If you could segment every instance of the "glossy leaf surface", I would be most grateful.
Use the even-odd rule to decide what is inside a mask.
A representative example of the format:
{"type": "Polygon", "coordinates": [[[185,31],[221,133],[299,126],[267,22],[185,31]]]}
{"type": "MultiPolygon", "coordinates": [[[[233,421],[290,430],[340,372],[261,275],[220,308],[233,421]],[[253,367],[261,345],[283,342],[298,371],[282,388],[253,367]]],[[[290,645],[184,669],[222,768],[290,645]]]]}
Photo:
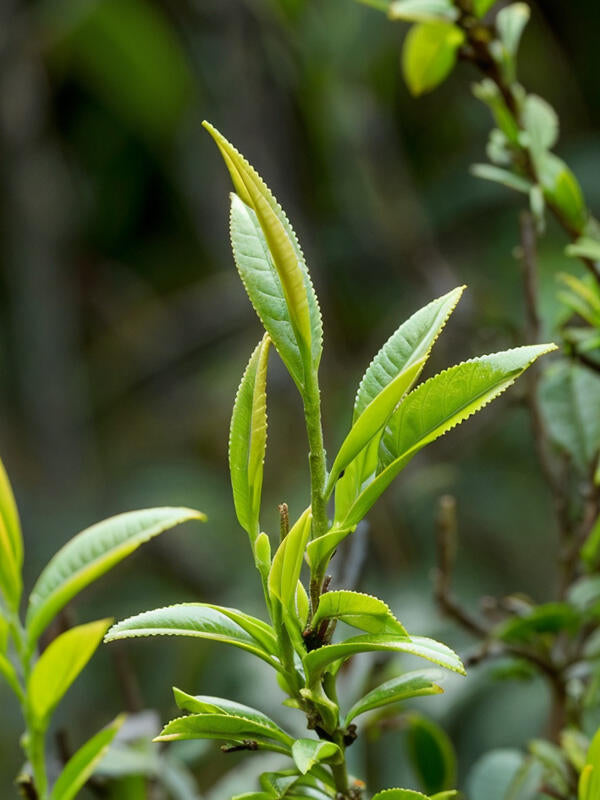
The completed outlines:
{"type": "Polygon", "coordinates": [[[329,619],[334,619],[342,621],[352,626],[373,634],[391,634],[409,637],[404,627],[395,617],[387,605],[381,599],[365,594],[344,590],[338,590],[325,593],[321,595],[318,607],[312,622],[312,628],[317,629],[322,621],[329,619]]]}
{"type": "Polygon", "coordinates": [[[303,775],[310,771],[316,764],[324,762],[334,762],[339,763],[342,759],[342,755],[340,749],[335,743],[314,739],[297,739],[292,746],[292,755],[296,765],[303,775]]]}
{"type": "Polygon", "coordinates": [[[235,741],[252,740],[263,743],[276,742],[288,748],[292,746],[294,740],[280,729],[243,716],[228,714],[209,713],[211,714],[194,714],[176,719],[167,724],[155,741],[170,741],[200,738],[216,739],[227,741],[235,741]]]}
{"type": "Polygon", "coordinates": [[[80,591],[150,539],[177,525],[190,520],[204,521],[206,517],[200,512],[186,508],[170,508],[166,507],[125,513],[110,518],[88,528],[69,541],[51,560],[39,577],[31,593],[27,615],[27,629],[30,642],[34,642],[46,626],[62,607],[80,591]]]}
{"type": "Polygon", "coordinates": [[[396,677],[382,684],[363,696],[351,707],[346,716],[345,724],[347,725],[359,715],[371,710],[416,697],[440,694],[443,690],[436,681],[439,680],[439,673],[434,670],[408,672],[396,677]]]}
{"type": "Polygon", "coordinates": [[[412,27],[405,39],[402,56],[403,73],[407,84],[412,94],[418,96],[437,87],[451,72],[456,62],[458,49],[464,40],[464,34],[461,29],[451,23],[439,21],[419,23],[412,27]]]}
{"type": "Polygon", "coordinates": [[[308,508],[293,526],[275,553],[268,581],[269,593],[276,597],[293,619],[295,615],[295,603],[297,586],[303,562],[305,549],[311,530],[312,517],[310,508],[308,508]]]}
{"type": "Polygon", "coordinates": [[[174,687],[174,696],[178,707],[193,714],[225,714],[242,717],[277,731],[279,736],[287,736],[277,724],[265,714],[247,705],[223,698],[207,696],[192,696],[174,687]]]}

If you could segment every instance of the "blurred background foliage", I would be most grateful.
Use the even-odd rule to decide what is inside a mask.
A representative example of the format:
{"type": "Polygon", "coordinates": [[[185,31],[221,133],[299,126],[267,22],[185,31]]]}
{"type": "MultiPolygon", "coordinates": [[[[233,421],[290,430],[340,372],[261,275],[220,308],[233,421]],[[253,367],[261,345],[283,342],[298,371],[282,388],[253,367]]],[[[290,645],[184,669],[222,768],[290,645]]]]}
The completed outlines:
{"type": "MultiPolygon", "coordinates": [[[[464,88],[475,77],[465,65],[440,89],[418,102],[410,98],[399,73],[399,45],[404,29],[350,0],[4,0],[0,5],[0,443],[24,518],[29,586],[54,549],[82,527],[117,511],[162,504],[195,506],[209,513],[209,524],[175,531],[155,542],[85,593],[68,614],[80,621],[191,599],[258,608],[260,593],[244,535],[235,522],[226,466],[227,430],[235,389],[260,330],[233,267],[227,232],[228,178],[199,122],[207,117],[247,154],[283,203],[299,233],[323,307],[327,344],[322,368],[326,440],[333,453],[349,422],[355,385],[377,347],[411,311],[457,284],[468,283],[469,291],[434,352],[430,373],[462,359],[524,341],[519,267],[513,253],[518,235],[514,196],[467,174],[469,164],[482,158],[490,122],[486,113],[464,88]]],[[[550,499],[533,455],[529,423],[518,385],[504,400],[418,457],[374,510],[360,547],[338,562],[362,590],[383,593],[407,627],[468,649],[464,635],[440,618],[431,600],[435,506],[444,492],[457,497],[461,541],[456,586],[463,599],[525,590],[539,603],[551,596],[555,534],[550,499]]],[[[281,719],[279,701],[252,660],[208,644],[150,641],[103,648],[63,704],[61,737],[78,743],[121,710],[154,709],[164,721],[174,711],[169,685],[250,702],[281,719]]],[[[522,50],[522,81],[555,105],[563,125],[559,151],[576,172],[592,210],[600,209],[600,73],[596,68],[600,6],[588,0],[573,4],[547,0],[537,4],[522,50]]],[[[548,702],[543,684],[513,681],[492,685],[491,666],[449,682],[442,701],[421,700],[419,710],[437,716],[459,752],[459,784],[472,764],[491,747],[517,747],[544,731],[548,702]]],[[[295,516],[307,503],[306,454],[298,397],[276,360],[270,369],[270,435],[265,480],[265,527],[277,529],[277,503],[286,500],[295,516]]],[[[211,800],[248,789],[265,764],[203,746],[181,753],[196,773],[198,791],[211,800]]],[[[367,736],[354,750],[356,771],[377,786],[417,782],[402,754],[407,733],[401,729],[380,741],[367,736]]],[[[17,708],[1,686],[0,795],[12,797],[11,778],[19,761],[17,708]]],[[[550,319],[557,308],[555,274],[574,265],[563,257],[563,234],[552,225],[541,245],[542,298],[550,319]]],[[[364,682],[368,656],[348,672],[348,681],[364,682]]],[[[140,785],[128,784],[122,797],[145,796],[140,785]]]]}

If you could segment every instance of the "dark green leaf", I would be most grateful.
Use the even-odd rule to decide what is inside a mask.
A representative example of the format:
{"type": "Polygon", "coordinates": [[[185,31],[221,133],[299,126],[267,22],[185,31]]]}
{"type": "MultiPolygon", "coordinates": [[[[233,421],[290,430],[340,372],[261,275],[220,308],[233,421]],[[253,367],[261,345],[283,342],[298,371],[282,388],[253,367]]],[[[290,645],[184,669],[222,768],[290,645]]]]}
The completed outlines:
{"type": "Polygon", "coordinates": [[[405,673],[382,684],[366,694],[355,703],[348,712],[345,722],[346,726],[357,716],[371,710],[416,697],[443,693],[443,689],[435,681],[439,680],[440,673],[434,670],[424,670],[405,673]]]}

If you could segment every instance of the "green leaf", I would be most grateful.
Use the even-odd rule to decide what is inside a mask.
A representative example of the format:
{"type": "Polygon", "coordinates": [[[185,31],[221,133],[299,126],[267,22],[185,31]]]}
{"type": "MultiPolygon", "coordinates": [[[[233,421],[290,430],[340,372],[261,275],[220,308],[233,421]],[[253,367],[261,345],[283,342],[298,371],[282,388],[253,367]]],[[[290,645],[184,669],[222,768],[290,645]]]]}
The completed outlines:
{"type": "Polygon", "coordinates": [[[516,2],[507,6],[500,10],[496,18],[496,27],[503,46],[507,53],[512,57],[516,55],[521,38],[526,25],[530,17],[530,10],[528,4],[521,2],[516,2]]]}
{"type": "Polygon", "coordinates": [[[214,640],[233,645],[250,652],[276,667],[272,655],[278,651],[273,628],[262,621],[235,609],[200,603],[185,603],[144,612],[115,624],[106,635],[105,642],[125,639],[159,635],[168,636],[181,636],[214,640]]]}
{"type": "Polygon", "coordinates": [[[110,725],[95,735],[78,750],[69,760],[60,774],[50,794],[50,800],[71,800],[76,797],[87,781],[92,775],[96,767],[105,755],[111,743],[125,720],[125,715],[120,715],[110,725]]]}
{"type": "Polygon", "coordinates": [[[12,488],[7,474],[4,465],[0,459],[0,516],[3,520],[6,533],[17,569],[20,571],[23,563],[23,545],[20,521],[18,512],[12,488]]]}
{"type": "Polygon", "coordinates": [[[509,749],[499,749],[488,753],[478,760],[468,776],[467,785],[467,795],[470,800],[506,800],[508,790],[512,782],[524,763],[524,756],[520,751],[509,749]]]}
{"type": "Polygon", "coordinates": [[[389,789],[382,791],[373,796],[372,800],[431,800],[425,795],[417,791],[402,789],[389,789]]]}
{"type": "MultiPolygon", "coordinates": [[[[322,330],[320,312],[304,259],[295,234],[277,201],[259,175],[241,154],[208,122],[202,123],[217,144],[229,171],[236,191],[243,204],[254,212],[267,247],[267,252],[261,252],[256,243],[256,233],[246,245],[252,251],[249,255],[250,260],[258,261],[254,270],[265,271],[265,260],[268,267],[274,267],[281,289],[275,293],[274,301],[283,293],[288,318],[291,324],[298,347],[303,357],[304,366],[309,367],[305,355],[313,369],[318,366],[322,349],[322,330]]],[[[256,295],[261,290],[252,272],[249,272],[250,282],[244,281],[250,298],[275,345],[279,349],[278,337],[272,333],[262,312],[267,309],[269,318],[273,317],[273,307],[269,298],[256,302],[256,295]]],[[[232,241],[236,252],[236,233],[233,228],[232,217],[232,241]]],[[[248,272],[250,265],[246,265],[243,271],[248,272]]],[[[232,200],[232,209],[236,205],[232,200]]]]}
{"type": "Polygon", "coordinates": [[[161,733],[154,741],[175,741],[179,740],[204,738],[221,740],[231,742],[241,742],[245,740],[250,740],[266,744],[276,742],[289,750],[293,743],[294,739],[280,729],[240,715],[211,713],[207,714],[196,714],[178,718],[168,723],[163,729],[161,733]]]}
{"type": "Polygon", "coordinates": [[[266,384],[268,356],[270,340],[266,334],[254,351],[242,378],[235,400],[231,422],[229,441],[229,462],[235,509],[240,524],[248,533],[253,545],[260,531],[259,521],[263,476],[263,467],[266,449],[267,427],[266,384]]]}
{"type": "Polygon", "coordinates": [[[575,610],[568,603],[552,602],[532,607],[528,615],[515,617],[501,624],[496,633],[497,637],[503,641],[514,643],[529,642],[534,635],[555,634],[564,631],[573,631],[577,624],[579,616],[575,610]]]}
{"type": "Polygon", "coordinates": [[[311,623],[312,629],[317,629],[324,620],[331,619],[341,620],[347,624],[370,633],[379,634],[391,634],[409,637],[403,625],[395,617],[387,605],[380,599],[369,595],[345,590],[339,590],[325,593],[321,595],[317,609],[311,623]]]}
{"type": "Polygon", "coordinates": [[[458,12],[456,8],[450,0],[395,0],[389,7],[388,15],[391,20],[405,20],[413,22],[433,22],[443,20],[452,22],[458,18],[458,12]]]}
{"type": "Polygon", "coordinates": [[[405,80],[412,94],[417,96],[436,88],[449,74],[457,61],[457,52],[464,40],[464,34],[461,29],[448,22],[429,22],[414,25],[409,32],[403,45],[402,63],[405,80]]]}
{"type": "Polygon", "coordinates": [[[591,275],[589,280],[582,280],[570,274],[559,273],[556,278],[569,290],[560,292],[558,296],[560,300],[571,308],[593,327],[600,328],[600,288],[591,275]]]}
{"type": "Polygon", "coordinates": [[[304,512],[291,529],[278,548],[274,556],[268,582],[269,593],[278,599],[284,610],[293,620],[296,616],[296,590],[302,567],[305,549],[311,530],[312,516],[310,506],[304,512]]]}
{"type": "Polygon", "coordinates": [[[342,444],[333,464],[324,496],[329,497],[338,477],[384,427],[396,407],[413,384],[419,375],[426,361],[426,356],[415,363],[408,366],[389,383],[372,401],[359,416],[342,444]]]}
{"type": "MultiPolygon", "coordinates": [[[[504,135],[508,141],[514,144],[519,144],[521,131],[516,119],[512,112],[508,107],[504,98],[495,82],[489,78],[486,78],[481,81],[473,85],[473,92],[474,96],[489,107],[498,128],[504,135]]],[[[490,138],[494,136],[493,131],[490,138]]],[[[507,158],[511,157],[507,153],[507,158]]]]}
{"type": "Polygon", "coordinates": [[[320,740],[303,738],[296,740],[292,746],[292,756],[297,767],[303,775],[309,772],[316,764],[323,763],[340,763],[343,759],[342,752],[336,743],[320,740]]]}
{"type": "Polygon", "coordinates": [[[527,145],[532,154],[535,163],[539,162],[544,153],[555,145],[558,139],[559,131],[559,121],[556,113],[550,104],[537,95],[532,94],[527,96],[523,105],[522,120],[526,135],[527,145]]]}
{"type": "Polygon", "coordinates": [[[110,518],[88,528],[69,541],[51,560],[39,577],[31,593],[27,615],[27,626],[28,638],[31,646],[54,616],[79,592],[134,551],[142,544],[163,532],[189,520],[206,520],[205,514],[191,509],[165,507],[124,513],[110,518]]]}
{"type": "Polygon", "coordinates": [[[16,670],[12,664],[4,654],[0,653],[0,675],[3,676],[8,685],[20,700],[24,700],[23,692],[20,686],[16,670]]]}
{"type": "Polygon", "coordinates": [[[600,449],[600,416],[597,412],[600,405],[600,377],[587,368],[562,360],[544,372],[540,383],[539,394],[545,425],[554,444],[567,454],[580,472],[586,476],[595,463],[600,449]]]}
{"type": "Polygon", "coordinates": [[[2,613],[2,611],[0,608],[0,654],[6,653],[8,643],[9,629],[9,625],[8,621],[2,613]]]}
{"type": "Polygon", "coordinates": [[[579,238],[572,244],[566,247],[566,254],[571,257],[582,258],[588,258],[594,261],[600,261],[600,242],[589,237],[584,236],[579,238]]]}
{"type": "Polygon", "coordinates": [[[22,589],[22,581],[20,569],[18,565],[7,528],[3,517],[0,514],[0,589],[5,599],[7,606],[14,611],[18,610],[22,589]]]}
{"type": "Polygon", "coordinates": [[[458,797],[458,790],[450,790],[441,792],[431,795],[430,800],[450,800],[454,798],[458,797]]]}
{"type": "Polygon", "coordinates": [[[516,191],[526,194],[530,192],[533,184],[527,179],[507,170],[488,164],[476,164],[471,167],[471,173],[476,177],[498,183],[516,191]]]}
{"type": "MultiPolygon", "coordinates": [[[[375,407],[377,398],[383,396],[398,377],[417,365],[422,365],[429,355],[434,344],[461,297],[465,287],[461,286],[427,304],[405,321],[385,343],[373,359],[362,378],[355,398],[353,420],[354,424],[371,408],[375,407]]],[[[374,474],[377,464],[377,450],[380,436],[376,436],[348,467],[336,486],[335,513],[336,520],[342,519],[360,492],[364,482],[374,474]]],[[[414,379],[419,376],[420,367],[414,379]]]]}
{"type": "Polygon", "coordinates": [[[479,18],[483,17],[487,12],[494,4],[497,0],[473,0],[472,4],[474,12],[479,18]]]}
{"type": "Polygon", "coordinates": [[[173,689],[176,705],[182,710],[197,714],[206,714],[231,715],[254,721],[262,726],[270,728],[277,732],[277,736],[288,736],[273,720],[263,713],[251,707],[228,699],[208,696],[192,696],[174,687],[173,689]]]}
{"type": "Polygon", "coordinates": [[[35,718],[43,724],[91,658],[113,620],[105,619],[75,627],[58,636],[44,651],[35,665],[28,680],[28,700],[30,709],[35,718]]]}
{"type": "Polygon", "coordinates": [[[407,396],[392,417],[383,435],[380,450],[380,464],[376,478],[363,489],[343,520],[338,523],[339,528],[351,527],[359,522],[381,494],[418,451],[484,407],[503,392],[540,356],[555,349],[555,345],[532,345],[480,357],[455,366],[435,376],[419,386],[407,396]]]}
{"type": "Polygon", "coordinates": [[[589,533],[585,542],[581,550],[581,557],[586,566],[589,571],[595,571],[600,565],[600,517],[598,517],[589,533]]]}
{"type": "Polygon", "coordinates": [[[416,697],[425,696],[443,693],[443,689],[436,682],[439,678],[439,674],[435,669],[409,672],[391,679],[372,690],[358,700],[347,713],[345,721],[346,726],[359,715],[371,710],[416,697]]]}
{"type": "Polygon", "coordinates": [[[309,542],[306,548],[306,555],[308,563],[313,573],[319,572],[322,566],[327,562],[342,540],[352,532],[352,528],[331,530],[322,536],[309,542]]]}
{"type": "Polygon", "coordinates": [[[424,789],[428,794],[447,790],[455,783],[457,770],[456,758],[451,741],[443,729],[434,722],[420,715],[412,713],[407,718],[407,742],[410,759],[424,789]]]}
{"type": "Polygon", "coordinates": [[[412,636],[408,638],[401,636],[379,635],[368,634],[351,638],[336,644],[328,645],[309,652],[303,659],[308,685],[315,686],[324,672],[335,663],[334,673],[344,661],[356,654],[366,652],[393,652],[404,653],[424,658],[452,671],[465,675],[465,670],[458,656],[447,646],[426,637],[412,636]]]}
{"type": "Polygon", "coordinates": [[[565,162],[551,153],[545,153],[536,165],[536,169],[539,181],[543,188],[546,200],[554,206],[566,220],[569,225],[575,233],[580,233],[584,230],[588,217],[588,213],[580,186],[576,178],[565,162]]]}

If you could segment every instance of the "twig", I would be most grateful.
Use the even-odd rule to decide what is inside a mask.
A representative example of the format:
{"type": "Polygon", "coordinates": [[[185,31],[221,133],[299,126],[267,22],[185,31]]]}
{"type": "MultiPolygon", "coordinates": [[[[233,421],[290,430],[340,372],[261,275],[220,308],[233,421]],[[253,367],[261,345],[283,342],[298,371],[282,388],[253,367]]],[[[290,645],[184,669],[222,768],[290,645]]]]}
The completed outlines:
{"type": "Polygon", "coordinates": [[[586,367],[591,370],[597,373],[600,373],[600,363],[585,354],[578,351],[573,351],[571,354],[573,358],[586,367]]]}

